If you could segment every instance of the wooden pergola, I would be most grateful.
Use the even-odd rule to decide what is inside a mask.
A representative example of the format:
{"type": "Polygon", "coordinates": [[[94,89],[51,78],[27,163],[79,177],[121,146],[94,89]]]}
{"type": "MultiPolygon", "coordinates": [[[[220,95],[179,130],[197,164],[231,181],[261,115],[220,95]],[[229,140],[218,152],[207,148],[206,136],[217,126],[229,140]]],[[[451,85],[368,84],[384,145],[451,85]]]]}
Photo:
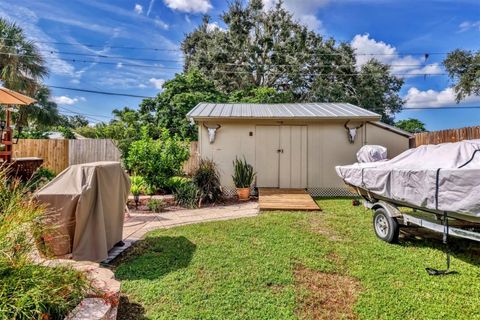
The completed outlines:
{"type": "Polygon", "coordinates": [[[13,148],[13,129],[11,126],[11,116],[12,108],[18,106],[22,106],[29,105],[36,102],[36,100],[27,96],[14,91],[10,90],[6,88],[0,87],[0,105],[4,106],[5,114],[5,120],[0,120],[0,144],[5,146],[4,150],[0,151],[0,159],[8,163],[12,162],[13,148]]]}

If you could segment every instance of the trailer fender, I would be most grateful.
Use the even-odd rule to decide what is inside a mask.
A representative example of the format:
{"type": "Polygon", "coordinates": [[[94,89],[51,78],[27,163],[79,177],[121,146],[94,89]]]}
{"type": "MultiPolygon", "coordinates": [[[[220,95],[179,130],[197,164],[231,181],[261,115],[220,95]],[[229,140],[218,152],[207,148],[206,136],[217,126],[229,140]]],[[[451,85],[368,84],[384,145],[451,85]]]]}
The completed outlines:
{"type": "Polygon", "coordinates": [[[402,217],[402,214],[396,205],[395,205],[381,200],[377,202],[372,204],[371,204],[370,208],[375,211],[376,210],[380,208],[382,208],[386,211],[389,216],[393,218],[397,218],[402,217]]]}

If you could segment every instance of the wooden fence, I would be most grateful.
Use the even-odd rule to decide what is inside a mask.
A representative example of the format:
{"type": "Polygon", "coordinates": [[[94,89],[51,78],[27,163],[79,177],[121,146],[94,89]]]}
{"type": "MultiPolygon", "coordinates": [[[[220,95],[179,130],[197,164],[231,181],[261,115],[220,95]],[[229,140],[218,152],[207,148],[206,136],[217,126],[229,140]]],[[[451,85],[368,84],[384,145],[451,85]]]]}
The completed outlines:
{"type": "Polygon", "coordinates": [[[68,167],[69,161],[68,157],[69,153],[68,151],[69,147],[69,140],[51,139],[20,139],[17,145],[13,146],[13,158],[34,157],[42,158],[44,161],[44,167],[48,168],[58,173],[68,167]]]}
{"type": "Polygon", "coordinates": [[[418,146],[428,144],[438,144],[448,142],[456,142],[464,140],[475,139],[480,139],[480,126],[473,127],[467,127],[456,129],[451,129],[438,131],[428,132],[421,133],[415,134],[415,146],[418,146]]]}
{"type": "Polygon", "coordinates": [[[77,140],[69,140],[69,165],[93,162],[98,161],[121,161],[121,154],[120,152],[112,140],[108,139],[79,139],[77,140]]]}
{"type": "Polygon", "coordinates": [[[200,159],[199,157],[198,146],[198,142],[193,140],[190,144],[190,155],[189,160],[186,161],[183,166],[183,169],[186,174],[191,174],[197,167],[200,159]]]}
{"type": "Polygon", "coordinates": [[[113,142],[109,139],[80,139],[76,140],[54,139],[20,139],[18,144],[14,146],[14,158],[27,157],[38,157],[44,159],[44,166],[58,173],[62,171],[70,165],[98,161],[120,161],[120,152],[113,142]]]}

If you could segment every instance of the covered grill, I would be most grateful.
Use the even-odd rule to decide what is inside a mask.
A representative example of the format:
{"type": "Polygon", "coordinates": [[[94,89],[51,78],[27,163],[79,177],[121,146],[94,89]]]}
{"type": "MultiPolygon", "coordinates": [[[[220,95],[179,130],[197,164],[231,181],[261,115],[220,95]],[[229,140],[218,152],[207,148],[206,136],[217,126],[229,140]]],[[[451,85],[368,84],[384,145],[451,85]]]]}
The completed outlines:
{"type": "Polygon", "coordinates": [[[56,255],[72,254],[73,259],[78,260],[102,261],[107,258],[109,250],[118,242],[122,240],[122,235],[125,207],[130,188],[130,181],[119,162],[95,162],[70,166],[61,173],[53,180],[35,194],[38,201],[46,205],[48,210],[45,220],[49,223],[50,227],[43,239],[48,249],[56,255]]]}

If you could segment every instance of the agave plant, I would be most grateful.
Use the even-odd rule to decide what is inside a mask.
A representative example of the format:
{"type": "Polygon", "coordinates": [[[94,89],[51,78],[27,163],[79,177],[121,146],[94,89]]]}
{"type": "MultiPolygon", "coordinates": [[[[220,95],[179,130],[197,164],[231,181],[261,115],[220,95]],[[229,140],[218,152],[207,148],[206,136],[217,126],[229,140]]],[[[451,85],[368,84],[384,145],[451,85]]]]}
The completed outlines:
{"type": "Polygon", "coordinates": [[[233,163],[234,167],[234,173],[232,177],[236,188],[249,188],[253,182],[256,174],[254,171],[252,166],[246,162],[245,158],[238,160],[237,156],[233,163]]]}

